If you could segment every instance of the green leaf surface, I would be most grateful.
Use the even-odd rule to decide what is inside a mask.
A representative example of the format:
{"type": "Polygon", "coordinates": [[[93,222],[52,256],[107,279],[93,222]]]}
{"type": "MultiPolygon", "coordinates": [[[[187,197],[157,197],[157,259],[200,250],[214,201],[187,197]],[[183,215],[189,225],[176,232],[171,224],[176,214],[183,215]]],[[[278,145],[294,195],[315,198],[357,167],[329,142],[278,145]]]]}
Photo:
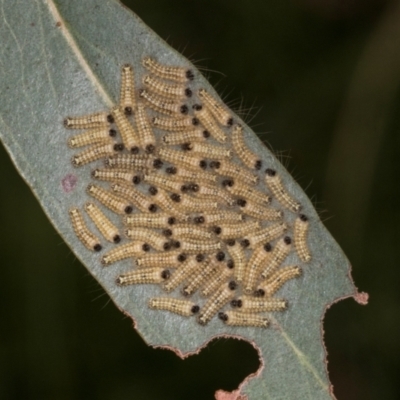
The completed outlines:
{"type": "MultiPolygon", "coordinates": [[[[146,303],[151,296],[163,294],[159,287],[137,286],[120,288],[115,283],[116,275],[131,269],[131,261],[126,261],[107,268],[101,267],[98,254],[90,254],[77,239],[70,224],[68,209],[73,206],[82,206],[88,198],[85,192],[92,166],[74,169],[70,161],[73,152],[67,148],[66,141],[70,133],[63,126],[63,117],[105,110],[118,101],[120,66],[129,62],[140,75],[142,71],[141,60],[144,55],[153,55],[166,63],[192,67],[189,62],[151,31],[138,17],[114,0],[53,0],[19,1],[3,0],[0,4],[0,93],[0,136],[17,168],[35,194],[52,223],[74,252],[109,294],[119,309],[134,319],[136,329],[149,345],[172,349],[182,356],[194,353],[216,336],[234,336],[250,341],[259,351],[263,366],[256,377],[252,377],[242,385],[239,391],[250,399],[316,399],[320,400],[333,398],[326,368],[326,354],[323,345],[322,319],[328,306],[339,299],[358,295],[350,276],[350,265],[343,252],[322,224],[310,201],[273,155],[255,135],[251,134],[252,148],[262,148],[265,163],[278,170],[286,186],[302,204],[304,211],[310,218],[309,244],[313,255],[313,261],[304,267],[304,277],[286,284],[280,293],[291,302],[288,312],[273,315],[273,326],[266,330],[258,328],[228,328],[215,318],[204,328],[193,320],[149,310],[146,303]]],[[[193,88],[202,87],[214,91],[198,72],[193,88]]],[[[238,392],[229,398],[240,396],[238,392]]]]}

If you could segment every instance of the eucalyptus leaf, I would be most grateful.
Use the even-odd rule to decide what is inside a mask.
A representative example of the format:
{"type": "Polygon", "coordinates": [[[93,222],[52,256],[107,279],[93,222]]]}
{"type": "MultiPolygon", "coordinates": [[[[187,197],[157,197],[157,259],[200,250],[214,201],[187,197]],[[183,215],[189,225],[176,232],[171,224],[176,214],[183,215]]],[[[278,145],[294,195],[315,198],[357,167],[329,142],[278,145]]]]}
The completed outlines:
{"type": "MultiPolygon", "coordinates": [[[[140,75],[144,71],[141,62],[144,55],[153,55],[166,64],[194,67],[153,32],[135,15],[115,0],[57,0],[16,1],[6,0],[2,2],[0,27],[1,49],[0,90],[2,94],[0,106],[0,132],[1,138],[16,167],[38,199],[49,219],[77,256],[106,290],[119,309],[135,321],[135,328],[150,346],[170,348],[183,357],[196,352],[216,336],[234,336],[250,342],[259,350],[262,366],[256,377],[251,377],[240,387],[240,394],[247,395],[249,399],[316,399],[320,400],[333,398],[326,367],[326,355],[322,338],[322,320],[327,306],[340,299],[358,294],[351,280],[349,263],[341,249],[322,224],[310,201],[275,157],[243,122],[253,148],[262,149],[264,163],[273,166],[283,178],[284,184],[302,204],[304,211],[310,218],[309,244],[313,255],[313,261],[303,268],[305,273],[301,279],[288,283],[282,290],[282,296],[289,299],[291,309],[278,315],[274,314],[272,327],[268,329],[227,327],[215,318],[205,328],[194,321],[170,314],[151,311],[146,304],[150,297],[161,294],[160,288],[140,286],[119,288],[114,282],[117,275],[131,269],[131,262],[127,261],[105,268],[101,266],[98,254],[89,253],[77,239],[71,227],[68,211],[71,206],[82,206],[88,198],[85,191],[89,181],[91,166],[76,169],[71,164],[72,152],[67,149],[66,142],[69,134],[63,126],[63,119],[68,115],[79,115],[108,109],[117,102],[119,91],[120,67],[129,62],[140,75]]],[[[203,87],[214,93],[204,78],[197,71],[193,89],[203,87]]],[[[238,391],[229,398],[239,398],[238,391]]],[[[220,392],[217,396],[222,399],[226,394],[220,392]]]]}

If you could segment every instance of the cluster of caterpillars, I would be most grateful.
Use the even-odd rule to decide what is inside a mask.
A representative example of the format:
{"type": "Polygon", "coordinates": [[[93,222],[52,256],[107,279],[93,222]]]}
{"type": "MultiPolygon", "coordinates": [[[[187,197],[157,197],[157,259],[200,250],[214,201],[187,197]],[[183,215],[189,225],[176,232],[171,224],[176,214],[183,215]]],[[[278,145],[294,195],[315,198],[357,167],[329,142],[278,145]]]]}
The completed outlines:
{"type": "Polygon", "coordinates": [[[274,296],[285,283],[302,274],[301,263],[310,262],[311,256],[307,243],[308,217],[301,213],[301,205],[287,190],[276,170],[263,164],[261,157],[249,148],[242,127],[223,103],[204,89],[191,89],[195,76],[191,69],[164,65],[147,56],[143,61],[144,72],[140,84],[135,79],[132,65],[122,66],[119,103],[107,111],[78,117],[67,117],[64,121],[65,128],[83,131],[68,139],[69,148],[85,148],[71,158],[73,165],[77,167],[101,160],[103,164],[91,172],[94,183],[88,184],[87,193],[91,198],[82,208],[71,208],[70,215],[73,229],[84,246],[93,251],[102,251],[101,239],[90,230],[84,219],[86,213],[104,239],[116,245],[101,256],[101,262],[104,267],[128,258],[132,260],[134,269],[115,278],[117,285],[158,284],[167,295],[149,299],[149,308],[172,312],[187,317],[197,314],[197,321],[204,326],[216,315],[227,325],[265,327],[269,325],[268,313],[283,311],[289,306],[287,300],[274,296]],[[286,260],[291,253],[297,254],[298,265],[286,265],[286,260]],[[104,211],[103,206],[117,215],[112,222],[104,211]]]}

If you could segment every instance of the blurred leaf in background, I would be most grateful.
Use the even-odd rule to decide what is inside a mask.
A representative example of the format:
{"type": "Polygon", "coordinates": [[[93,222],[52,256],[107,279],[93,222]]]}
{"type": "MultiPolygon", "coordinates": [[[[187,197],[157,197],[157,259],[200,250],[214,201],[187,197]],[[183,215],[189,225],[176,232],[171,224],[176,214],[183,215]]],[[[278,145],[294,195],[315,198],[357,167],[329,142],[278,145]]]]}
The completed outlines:
{"type": "MultiPolygon", "coordinates": [[[[399,293],[400,277],[397,244],[399,237],[399,170],[400,92],[400,5],[398,1],[319,0],[231,2],[222,0],[191,2],[139,0],[124,2],[154,30],[174,47],[211,70],[221,71],[227,78],[209,71],[211,83],[227,94],[226,102],[235,101],[262,138],[279,154],[320,210],[326,210],[327,226],[353,263],[353,276],[359,288],[370,293],[370,305],[363,309],[350,299],[329,309],[324,325],[330,373],[338,400],[369,399],[394,400],[400,398],[400,348],[399,293]]],[[[75,258],[50,225],[30,191],[13,168],[3,149],[0,156],[0,179],[2,190],[0,214],[2,261],[0,271],[0,305],[2,324],[0,331],[0,398],[81,399],[126,399],[129,395],[139,399],[211,399],[216,389],[234,390],[247,374],[258,369],[257,353],[249,344],[240,341],[220,339],[211,343],[200,355],[181,361],[171,352],[148,348],[131,328],[131,321],[124,318],[75,258]]],[[[0,67],[4,68],[6,60],[1,59],[0,67]]]]}

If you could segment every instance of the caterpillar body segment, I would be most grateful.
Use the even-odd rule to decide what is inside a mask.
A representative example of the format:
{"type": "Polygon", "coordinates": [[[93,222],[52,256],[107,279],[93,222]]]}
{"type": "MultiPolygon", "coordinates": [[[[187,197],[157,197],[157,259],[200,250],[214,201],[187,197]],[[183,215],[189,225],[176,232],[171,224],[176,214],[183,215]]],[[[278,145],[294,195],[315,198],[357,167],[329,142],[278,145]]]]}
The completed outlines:
{"type": "Polygon", "coordinates": [[[220,312],[218,315],[219,319],[223,321],[225,325],[231,326],[246,327],[258,327],[267,328],[269,325],[269,319],[263,316],[258,314],[238,312],[239,311],[228,311],[224,312],[220,312]]]}
{"type": "Polygon", "coordinates": [[[145,100],[146,104],[153,110],[166,115],[171,116],[180,115],[184,115],[188,113],[188,108],[186,105],[179,101],[167,99],[144,89],[139,90],[139,97],[145,100]]]}
{"type": "Polygon", "coordinates": [[[87,193],[102,204],[113,212],[117,214],[129,214],[133,212],[133,208],[130,202],[125,199],[118,196],[113,193],[108,191],[101,187],[91,184],[87,188],[87,193]]]}
{"type": "Polygon", "coordinates": [[[209,241],[213,238],[213,234],[202,227],[197,226],[193,224],[188,223],[180,224],[178,223],[172,227],[168,228],[173,238],[186,238],[200,240],[209,241]]]}
{"type": "Polygon", "coordinates": [[[234,265],[234,276],[236,281],[241,282],[243,281],[247,259],[243,246],[237,241],[233,241],[233,244],[228,242],[227,250],[231,257],[233,261],[234,265]]]}
{"type": "Polygon", "coordinates": [[[287,310],[288,304],[287,300],[274,298],[268,298],[262,299],[254,297],[247,296],[243,296],[232,302],[232,306],[239,308],[241,312],[257,313],[266,312],[275,312],[287,310]]]}
{"type": "Polygon", "coordinates": [[[184,296],[189,296],[196,292],[199,288],[203,286],[205,282],[212,278],[218,271],[218,266],[213,263],[208,263],[205,265],[200,267],[195,276],[191,280],[188,285],[183,288],[182,292],[184,296]]]}
{"type": "Polygon", "coordinates": [[[288,225],[283,222],[278,222],[280,223],[275,223],[252,233],[246,236],[242,242],[242,246],[247,247],[254,248],[263,243],[270,242],[282,236],[286,233],[288,229],[288,225]]]}
{"type": "Polygon", "coordinates": [[[260,205],[268,205],[271,201],[271,197],[268,195],[243,182],[244,181],[229,179],[225,179],[222,183],[226,190],[233,195],[242,198],[260,205]]]}
{"type": "Polygon", "coordinates": [[[101,112],[97,113],[81,116],[73,117],[66,117],[64,120],[64,127],[71,129],[91,129],[104,128],[108,128],[110,124],[114,122],[113,117],[109,113],[105,112],[101,112]]]}
{"type": "Polygon", "coordinates": [[[125,233],[128,238],[135,241],[140,241],[144,242],[148,244],[155,249],[159,251],[165,251],[170,249],[171,247],[169,240],[166,240],[165,236],[151,229],[145,228],[136,227],[134,228],[125,230],[125,233]]]}
{"type": "Polygon", "coordinates": [[[182,179],[182,181],[193,182],[197,184],[206,183],[217,183],[217,176],[211,173],[203,171],[193,171],[189,169],[185,169],[184,167],[170,167],[165,170],[168,174],[173,176],[178,179],[182,179]]]}
{"type": "Polygon", "coordinates": [[[202,156],[206,158],[216,159],[225,158],[232,158],[232,150],[225,148],[221,146],[217,146],[207,143],[203,143],[194,141],[196,142],[191,143],[187,143],[183,146],[183,150],[195,154],[202,156]]]}
{"type": "Polygon", "coordinates": [[[237,285],[234,281],[228,282],[230,283],[225,283],[209,298],[201,309],[198,319],[199,324],[206,325],[213,317],[222,308],[230,301],[234,298],[237,285]]]}
{"type": "Polygon", "coordinates": [[[229,177],[236,180],[237,179],[247,183],[257,184],[259,180],[259,177],[248,170],[240,166],[231,161],[224,159],[219,160],[210,162],[210,166],[216,173],[220,175],[229,177]]]}
{"type": "Polygon", "coordinates": [[[307,242],[308,228],[309,224],[307,216],[302,214],[295,220],[294,227],[294,242],[296,251],[300,259],[304,262],[309,262],[311,259],[311,254],[307,242]]]}
{"type": "Polygon", "coordinates": [[[105,160],[105,164],[107,168],[114,169],[119,169],[131,171],[138,171],[147,172],[152,170],[162,168],[162,161],[148,154],[118,154],[111,157],[107,157],[105,160]]]}
{"type": "Polygon", "coordinates": [[[170,197],[174,195],[169,195],[164,189],[151,187],[150,190],[151,196],[151,200],[160,208],[165,212],[171,213],[174,216],[180,221],[187,221],[189,217],[182,208],[177,205],[179,204],[170,197]]]}
{"type": "Polygon", "coordinates": [[[283,213],[281,210],[264,206],[266,205],[260,205],[254,202],[242,199],[238,199],[237,204],[241,207],[241,211],[245,214],[262,221],[266,220],[269,221],[273,221],[282,219],[283,213]]]}
{"type": "Polygon", "coordinates": [[[128,258],[132,258],[139,257],[146,253],[150,248],[145,242],[139,242],[131,241],[129,242],[115,247],[107,252],[101,259],[101,263],[105,266],[107,266],[111,264],[128,258]]]}
{"type": "Polygon", "coordinates": [[[168,311],[185,317],[189,317],[195,314],[199,311],[199,306],[190,300],[173,298],[165,297],[158,297],[154,298],[151,298],[148,303],[150,308],[156,310],[168,311]]]}
{"type": "Polygon", "coordinates": [[[129,64],[125,64],[121,69],[121,85],[120,92],[119,107],[123,110],[126,115],[132,115],[136,109],[135,88],[134,74],[133,67],[129,64]]]}
{"type": "Polygon", "coordinates": [[[118,151],[121,151],[123,147],[119,144],[115,143],[111,141],[111,142],[100,143],[92,146],[73,156],[72,159],[72,163],[75,167],[79,167],[106,157],[114,154],[118,151]]]}
{"type": "Polygon", "coordinates": [[[171,268],[175,268],[185,261],[187,260],[187,256],[182,253],[184,252],[175,250],[176,251],[172,251],[156,253],[147,254],[137,258],[136,261],[137,266],[141,268],[158,267],[167,266],[171,268]]]}
{"type": "Polygon", "coordinates": [[[137,107],[136,116],[135,120],[138,131],[139,140],[142,148],[146,150],[147,153],[154,153],[156,146],[156,138],[155,136],[144,106],[140,103],[137,107]]]}
{"type": "Polygon", "coordinates": [[[273,274],[281,265],[285,260],[291,251],[292,241],[290,237],[286,236],[278,241],[270,256],[267,264],[263,270],[261,274],[262,278],[266,278],[273,274]]]}
{"type": "Polygon", "coordinates": [[[162,229],[168,226],[172,226],[177,222],[176,218],[171,215],[172,214],[162,213],[149,214],[141,213],[134,213],[136,214],[126,215],[123,220],[124,224],[131,228],[138,227],[142,227],[156,229],[162,229]]]}
{"type": "Polygon", "coordinates": [[[275,170],[269,168],[266,169],[265,182],[279,203],[286,208],[294,212],[300,211],[301,207],[300,203],[298,202],[290,196],[286,189],[285,189],[281,179],[275,170]]]}
{"type": "Polygon", "coordinates": [[[196,155],[190,155],[186,153],[181,151],[168,148],[160,148],[158,152],[158,156],[163,160],[168,162],[180,168],[187,168],[199,172],[206,167],[206,163],[203,157],[196,155]]]}
{"type": "Polygon", "coordinates": [[[218,266],[218,270],[215,274],[211,276],[212,279],[207,280],[203,282],[203,286],[200,291],[200,293],[203,297],[207,297],[214,293],[216,290],[229,280],[233,280],[233,268],[229,268],[226,263],[218,266]]]}
{"type": "Polygon", "coordinates": [[[169,191],[176,192],[181,192],[184,186],[184,182],[180,180],[175,179],[170,176],[165,174],[154,173],[150,173],[143,176],[143,181],[158,188],[169,191]]]}
{"type": "Polygon", "coordinates": [[[140,183],[141,178],[138,174],[133,171],[122,169],[115,168],[111,169],[107,168],[101,169],[96,169],[92,171],[92,177],[97,180],[111,182],[127,182],[136,184],[140,183]]]}
{"type": "Polygon", "coordinates": [[[211,198],[204,199],[202,198],[197,198],[193,196],[185,195],[180,195],[178,196],[172,196],[173,200],[178,204],[180,209],[185,212],[195,212],[199,210],[209,211],[213,211],[217,209],[219,204],[215,199],[211,198]]]}
{"type": "Polygon", "coordinates": [[[83,245],[88,249],[92,251],[96,251],[97,252],[102,250],[102,245],[101,247],[100,241],[89,229],[86,224],[80,211],[78,208],[74,207],[69,210],[69,214],[73,229],[76,235],[83,245]]]}
{"type": "Polygon", "coordinates": [[[146,57],[142,59],[142,64],[146,69],[159,78],[183,83],[190,81],[194,79],[194,74],[192,70],[185,67],[173,66],[169,66],[158,62],[150,57],[146,57]]]}
{"type": "Polygon", "coordinates": [[[217,186],[207,184],[203,184],[199,185],[191,185],[196,188],[192,190],[195,192],[195,196],[207,199],[208,198],[214,199],[217,201],[228,204],[228,205],[233,206],[235,203],[235,199],[227,192],[221,188],[217,186]]]}
{"type": "Polygon", "coordinates": [[[243,285],[245,293],[250,294],[254,292],[262,271],[268,263],[270,257],[272,253],[272,246],[268,243],[263,245],[256,247],[246,265],[244,274],[243,285]]]}
{"type": "Polygon", "coordinates": [[[162,283],[168,279],[170,275],[169,270],[162,268],[150,268],[146,269],[141,269],[132,271],[119,276],[116,281],[117,284],[121,286],[139,284],[158,284],[162,283]]]}
{"type": "Polygon", "coordinates": [[[214,139],[221,143],[225,143],[227,139],[227,136],[222,129],[221,129],[211,113],[204,107],[200,106],[195,106],[195,110],[194,112],[195,116],[214,139]]]}
{"type": "Polygon", "coordinates": [[[259,296],[271,297],[288,281],[295,278],[302,276],[302,269],[297,266],[285,266],[277,270],[267,279],[261,282],[261,283],[257,288],[255,294],[259,296]]]}
{"type": "Polygon", "coordinates": [[[140,144],[140,140],[138,134],[127,117],[122,109],[118,106],[114,106],[111,111],[119,132],[121,136],[123,142],[125,146],[130,152],[134,154],[139,151],[140,144]]]}
{"type": "Polygon", "coordinates": [[[139,210],[144,213],[152,213],[157,211],[158,209],[157,205],[152,201],[152,199],[145,195],[141,192],[133,187],[122,182],[120,183],[115,183],[110,186],[113,192],[125,199],[129,200],[131,204],[132,204],[139,210]]]}
{"type": "Polygon", "coordinates": [[[230,127],[233,123],[233,118],[231,113],[222,102],[219,101],[204,89],[200,89],[198,92],[199,97],[203,100],[205,106],[211,113],[218,122],[222,125],[230,127]]]}
{"type": "Polygon", "coordinates": [[[122,240],[118,229],[108,218],[97,205],[91,202],[87,202],[85,205],[85,210],[100,232],[107,241],[114,243],[118,243],[122,240]]]}
{"type": "Polygon", "coordinates": [[[218,236],[221,240],[234,239],[238,239],[251,233],[260,230],[261,225],[259,221],[247,221],[239,223],[229,223],[231,224],[224,223],[217,225],[219,226],[214,227],[214,231],[218,236]]]}
{"type": "Polygon", "coordinates": [[[165,82],[159,79],[152,75],[145,75],[143,78],[143,84],[147,86],[149,90],[154,92],[159,95],[171,99],[180,100],[191,97],[192,93],[191,89],[184,84],[180,83],[181,84],[169,83],[165,82]]]}
{"type": "Polygon", "coordinates": [[[169,281],[164,284],[163,288],[166,292],[170,292],[174,290],[193,274],[194,274],[200,264],[204,262],[202,259],[199,261],[194,257],[190,257],[185,261],[173,272],[169,281]]]}
{"type": "Polygon", "coordinates": [[[162,138],[163,142],[167,145],[181,145],[191,143],[204,142],[209,136],[209,132],[201,128],[196,128],[191,130],[185,130],[180,132],[166,133],[162,138]]]}
{"type": "Polygon", "coordinates": [[[186,238],[186,239],[179,240],[180,245],[179,249],[185,253],[190,254],[207,254],[214,253],[219,250],[221,250],[221,242],[216,242],[199,240],[191,239],[186,238]]]}
{"type": "Polygon", "coordinates": [[[77,148],[95,144],[107,144],[113,142],[112,138],[116,137],[116,131],[107,127],[97,128],[88,130],[84,132],[73,136],[68,139],[68,146],[71,148],[77,148]]]}
{"type": "Polygon", "coordinates": [[[232,132],[232,143],[235,151],[241,160],[247,167],[251,169],[260,170],[262,166],[262,162],[259,156],[251,151],[247,146],[244,140],[243,133],[243,128],[239,125],[234,125],[232,132]]]}
{"type": "Polygon", "coordinates": [[[177,132],[184,132],[192,130],[197,124],[193,124],[193,118],[189,116],[176,118],[166,117],[157,116],[152,119],[151,122],[154,127],[163,130],[176,133],[177,132]]]}
{"type": "Polygon", "coordinates": [[[214,226],[212,225],[223,226],[222,223],[229,224],[238,224],[244,220],[244,216],[240,213],[235,211],[210,211],[210,212],[197,215],[196,217],[193,217],[193,222],[197,224],[203,224],[206,226],[214,226]]]}

